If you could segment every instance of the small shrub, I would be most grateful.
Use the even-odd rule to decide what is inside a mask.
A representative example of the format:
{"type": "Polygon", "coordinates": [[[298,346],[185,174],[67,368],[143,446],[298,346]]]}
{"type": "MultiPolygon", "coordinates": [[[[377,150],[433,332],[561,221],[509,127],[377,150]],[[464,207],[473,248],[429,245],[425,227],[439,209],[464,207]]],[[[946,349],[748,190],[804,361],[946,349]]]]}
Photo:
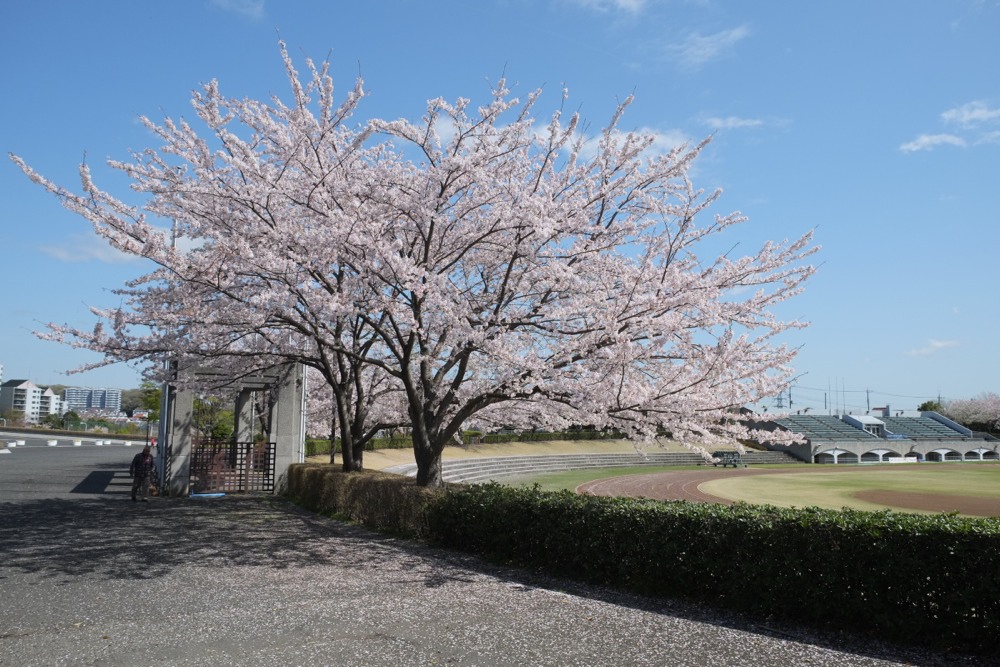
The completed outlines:
{"type": "Polygon", "coordinates": [[[417,537],[426,535],[426,505],[440,491],[417,486],[412,478],[374,471],[344,472],[338,467],[324,464],[296,464],[289,467],[287,496],[299,505],[316,512],[343,517],[375,529],[399,535],[417,537]]]}

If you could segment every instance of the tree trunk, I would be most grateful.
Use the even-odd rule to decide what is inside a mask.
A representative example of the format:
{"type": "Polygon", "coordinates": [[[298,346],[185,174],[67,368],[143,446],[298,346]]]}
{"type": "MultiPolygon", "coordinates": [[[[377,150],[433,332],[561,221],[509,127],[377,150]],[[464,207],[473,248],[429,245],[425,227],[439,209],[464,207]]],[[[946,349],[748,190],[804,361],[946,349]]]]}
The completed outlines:
{"type": "Polygon", "coordinates": [[[341,448],[343,463],[342,468],[344,472],[353,472],[363,470],[363,454],[366,440],[362,434],[356,433],[351,429],[343,428],[341,436],[341,448]]]}
{"type": "Polygon", "coordinates": [[[359,471],[363,470],[364,443],[363,445],[359,438],[355,438],[352,450],[353,450],[353,471],[359,471]]]}
{"type": "Polygon", "coordinates": [[[345,437],[341,436],[342,471],[346,472],[351,472],[355,470],[355,464],[353,455],[354,451],[353,443],[351,441],[350,437],[345,437]]]}
{"type": "Polygon", "coordinates": [[[416,482],[418,486],[438,487],[443,485],[441,462],[441,449],[436,449],[427,442],[420,443],[414,433],[414,452],[417,469],[416,482]]]}
{"type": "Polygon", "coordinates": [[[344,403],[344,397],[340,394],[335,392],[334,408],[340,428],[341,440],[342,470],[345,472],[353,472],[355,468],[354,458],[353,435],[348,416],[344,403]]]}
{"type": "Polygon", "coordinates": [[[335,464],[336,446],[337,441],[336,438],[336,431],[335,427],[331,427],[330,436],[330,451],[329,455],[330,457],[329,462],[331,465],[335,464]]]}

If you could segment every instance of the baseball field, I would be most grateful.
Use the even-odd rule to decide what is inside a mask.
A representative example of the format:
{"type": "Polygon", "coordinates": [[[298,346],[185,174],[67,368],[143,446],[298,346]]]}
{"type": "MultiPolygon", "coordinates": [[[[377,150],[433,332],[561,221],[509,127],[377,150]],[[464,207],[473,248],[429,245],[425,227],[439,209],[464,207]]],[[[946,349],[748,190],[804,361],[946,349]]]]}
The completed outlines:
{"type": "MultiPolygon", "coordinates": [[[[846,507],[869,510],[886,509],[924,513],[957,512],[962,515],[1000,517],[1000,463],[948,463],[861,465],[813,465],[761,466],[734,469],[699,466],[685,469],[647,467],[576,470],[503,480],[510,484],[538,484],[545,490],[569,489],[596,495],[617,495],[727,503],[739,501],[794,507],[816,506],[837,509],[846,507]]],[[[632,444],[621,441],[516,443],[465,448],[445,448],[445,460],[518,455],[617,452],[634,452],[632,444]]],[[[385,450],[366,453],[366,467],[379,469],[413,461],[410,450],[385,450]]],[[[661,443],[663,451],[687,451],[672,443],[661,443]]],[[[326,463],[328,456],[314,459],[326,463]]]]}
{"type": "MultiPolygon", "coordinates": [[[[962,515],[1000,518],[1000,463],[925,463],[904,465],[830,466],[813,465],[727,469],[712,468],[609,475],[612,471],[601,474],[594,470],[590,480],[581,481],[579,475],[566,477],[578,492],[596,495],[629,496],[727,503],[739,501],[788,507],[852,508],[866,510],[892,509],[901,511],[927,513],[956,512],[962,515]]],[[[546,488],[557,488],[558,474],[545,478],[546,488]]]]}

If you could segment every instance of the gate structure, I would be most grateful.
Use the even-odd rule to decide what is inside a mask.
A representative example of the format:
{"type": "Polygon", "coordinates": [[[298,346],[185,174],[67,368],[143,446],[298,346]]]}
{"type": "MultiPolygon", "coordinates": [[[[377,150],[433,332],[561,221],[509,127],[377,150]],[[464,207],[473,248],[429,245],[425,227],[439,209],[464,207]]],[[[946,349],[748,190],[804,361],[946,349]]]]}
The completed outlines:
{"type": "Polygon", "coordinates": [[[191,493],[273,492],[275,483],[275,443],[227,442],[202,442],[194,445],[189,466],[189,481],[191,493]]]}
{"type": "Polygon", "coordinates": [[[255,491],[281,493],[286,485],[289,464],[303,462],[305,450],[305,373],[302,364],[287,364],[228,382],[225,374],[203,367],[176,369],[177,382],[165,383],[157,452],[157,464],[165,495],[186,496],[191,493],[255,491]],[[232,389],[236,394],[235,432],[234,442],[219,443],[199,442],[194,429],[194,391],[183,378],[209,377],[215,387],[232,389]],[[264,444],[253,444],[254,435],[252,425],[254,418],[252,394],[257,391],[269,391],[272,398],[264,444]]]}

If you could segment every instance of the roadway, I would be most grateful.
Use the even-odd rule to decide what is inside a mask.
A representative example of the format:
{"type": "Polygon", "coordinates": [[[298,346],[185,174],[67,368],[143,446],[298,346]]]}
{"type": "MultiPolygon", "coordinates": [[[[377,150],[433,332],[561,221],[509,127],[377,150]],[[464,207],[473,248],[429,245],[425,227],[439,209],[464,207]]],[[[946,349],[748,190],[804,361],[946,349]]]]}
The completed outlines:
{"type": "Polygon", "coordinates": [[[74,439],[56,439],[57,445],[49,446],[50,437],[28,437],[24,435],[0,432],[0,498],[7,501],[46,498],[67,498],[95,496],[110,498],[129,496],[131,486],[128,471],[131,460],[145,442],[135,440],[131,446],[124,445],[126,441],[112,440],[110,444],[97,445],[98,438],[84,439],[80,446],[74,446],[74,439]]]}

